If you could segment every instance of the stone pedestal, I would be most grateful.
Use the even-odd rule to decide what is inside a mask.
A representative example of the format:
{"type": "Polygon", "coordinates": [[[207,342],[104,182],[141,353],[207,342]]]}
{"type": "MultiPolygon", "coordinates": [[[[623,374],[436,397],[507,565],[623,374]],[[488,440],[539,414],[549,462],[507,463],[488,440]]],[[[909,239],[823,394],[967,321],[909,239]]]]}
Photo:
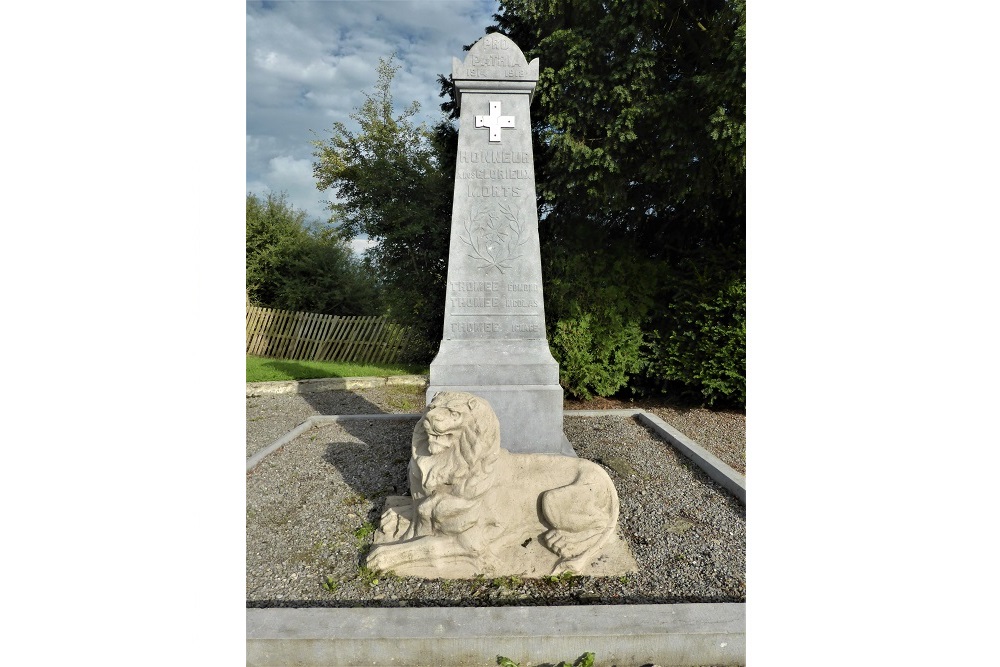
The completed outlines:
{"type": "Polygon", "coordinates": [[[443,338],[438,354],[431,365],[427,401],[440,391],[464,391],[486,398],[499,416],[502,447],[512,452],[559,453],[576,456],[562,432],[562,392],[558,377],[558,365],[551,355],[546,340],[529,106],[538,77],[538,59],[529,64],[516,44],[501,34],[490,34],[477,41],[463,62],[453,60],[453,73],[461,115],[451,231],[443,338]]]}

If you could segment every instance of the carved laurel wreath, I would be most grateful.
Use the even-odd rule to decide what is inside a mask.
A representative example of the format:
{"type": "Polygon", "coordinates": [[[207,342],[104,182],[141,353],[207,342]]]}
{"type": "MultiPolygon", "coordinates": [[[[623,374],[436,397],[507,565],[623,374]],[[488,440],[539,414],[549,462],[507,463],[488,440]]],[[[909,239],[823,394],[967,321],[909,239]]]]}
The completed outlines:
{"type": "Polygon", "coordinates": [[[528,239],[520,219],[520,210],[515,206],[500,203],[494,208],[479,209],[474,207],[465,221],[466,236],[460,234],[459,238],[471,248],[469,256],[481,262],[477,269],[485,269],[487,275],[496,268],[502,275],[506,269],[512,268],[512,261],[522,256],[521,249],[528,239]]]}

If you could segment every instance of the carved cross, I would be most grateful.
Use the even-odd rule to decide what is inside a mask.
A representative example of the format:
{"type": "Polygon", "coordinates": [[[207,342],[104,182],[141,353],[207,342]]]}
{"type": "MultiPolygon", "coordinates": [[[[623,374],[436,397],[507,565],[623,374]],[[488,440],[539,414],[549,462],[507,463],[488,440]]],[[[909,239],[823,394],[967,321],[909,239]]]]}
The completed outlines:
{"type": "Polygon", "coordinates": [[[501,128],[514,128],[514,122],[515,120],[513,116],[501,116],[500,113],[501,102],[497,101],[490,101],[489,106],[490,112],[489,116],[479,115],[475,117],[476,128],[488,127],[490,131],[489,142],[501,142],[501,128]]]}

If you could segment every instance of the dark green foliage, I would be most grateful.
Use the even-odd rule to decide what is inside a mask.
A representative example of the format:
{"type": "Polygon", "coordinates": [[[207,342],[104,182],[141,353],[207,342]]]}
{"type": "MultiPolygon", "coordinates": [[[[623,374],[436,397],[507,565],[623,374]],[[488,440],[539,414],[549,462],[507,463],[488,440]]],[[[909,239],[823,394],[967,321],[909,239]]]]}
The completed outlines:
{"type": "Polygon", "coordinates": [[[544,243],[546,316],[550,326],[549,339],[553,355],[560,364],[560,383],[572,396],[587,399],[594,395],[609,396],[628,384],[632,376],[642,368],[640,353],[643,338],[642,325],[651,309],[656,266],[629,258],[627,249],[600,238],[583,239],[570,236],[559,243],[544,243]]]}
{"type": "Polygon", "coordinates": [[[588,313],[575,318],[562,319],[557,322],[551,344],[554,356],[559,363],[560,384],[574,397],[588,399],[595,395],[610,396],[628,383],[629,377],[641,368],[639,352],[643,333],[637,323],[624,324],[619,320],[605,326],[592,324],[593,316],[588,313]]]}
{"type": "Polygon", "coordinates": [[[415,125],[411,120],[419,106],[414,102],[398,116],[394,113],[391,84],[398,67],[390,60],[380,60],[376,89],[351,117],[360,125],[360,132],[351,132],[341,121],[334,124],[331,139],[314,142],[314,172],[319,190],[334,188],[341,201],[329,205],[348,235],[365,234],[378,244],[365,253],[366,267],[381,280],[390,317],[401,324],[410,327],[415,341],[408,357],[416,363],[427,363],[436,351],[442,334],[453,181],[455,128],[446,122],[433,129],[415,125]]]}
{"type": "Polygon", "coordinates": [[[716,407],[744,407],[746,402],[745,378],[746,374],[745,348],[746,326],[746,281],[737,258],[728,263],[703,261],[687,260],[669,277],[673,287],[666,298],[667,309],[654,318],[645,378],[650,389],[683,396],[716,407]]]}
{"type": "Polygon", "coordinates": [[[380,313],[381,305],[376,283],[362,268],[336,230],[312,227],[307,224],[305,212],[296,209],[287,203],[285,195],[266,194],[263,198],[249,192],[246,201],[246,279],[248,296],[253,304],[286,310],[341,315],[371,315],[380,313]]]}
{"type": "Polygon", "coordinates": [[[742,234],[745,158],[745,47],[743,2],[666,0],[641,2],[585,0],[538,1],[503,0],[497,25],[533,57],[541,57],[541,69],[534,114],[540,141],[545,148],[546,176],[539,181],[541,198],[555,206],[578,202],[600,218],[599,222],[664,252],[664,245],[687,244],[702,236],[742,234]]]}
{"type": "Polygon", "coordinates": [[[569,364],[563,375],[567,390],[582,396],[588,391],[604,395],[633,372],[634,325],[642,327],[649,357],[644,383],[629,381],[633,388],[699,395],[710,405],[727,400],[741,405],[745,397],[744,372],[745,288],[745,3],[741,0],[502,0],[495,28],[515,40],[529,58],[540,57],[540,78],[532,111],[549,332],[556,355],[569,364]],[[557,298],[558,290],[577,295],[576,304],[557,298]],[[597,280],[605,280],[606,290],[593,289],[597,280]],[[625,265],[633,270],[616,272],[608,268],[625,265]]]}

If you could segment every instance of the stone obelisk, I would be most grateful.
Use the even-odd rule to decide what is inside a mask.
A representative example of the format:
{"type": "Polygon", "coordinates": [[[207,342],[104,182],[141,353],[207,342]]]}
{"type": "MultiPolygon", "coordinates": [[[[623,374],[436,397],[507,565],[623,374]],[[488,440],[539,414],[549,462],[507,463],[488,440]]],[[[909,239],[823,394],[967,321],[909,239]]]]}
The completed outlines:
{"type": "Polygon", "coordinates": [[[451,231],[443,338],[437,355],[431,364],[427,402],[439,391],[465,391],[484,397],[492,406],[500,421],[501,445],[511,452],[537,452],[575,455],[562,430],[562,389],[559,384],[558,365],[550,353],[546,338],[529,105],[538,79],[538,59],[528,63],[516,43],[496,32],[479,39],[463,62],[453,59],[453,75],[460,112],[460,124],[451,231]]]}

